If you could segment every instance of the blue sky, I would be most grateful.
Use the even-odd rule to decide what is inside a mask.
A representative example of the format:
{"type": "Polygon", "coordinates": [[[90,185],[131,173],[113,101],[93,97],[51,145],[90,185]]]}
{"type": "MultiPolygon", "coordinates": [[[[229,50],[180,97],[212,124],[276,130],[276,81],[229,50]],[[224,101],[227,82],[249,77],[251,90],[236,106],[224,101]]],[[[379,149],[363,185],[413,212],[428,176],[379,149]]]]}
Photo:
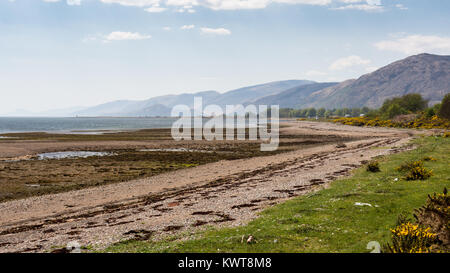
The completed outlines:
{"type": "Polygon", "coordinates": [[[302,79],[321,81],[339,81],[360,76],[399,59],[422,52],[450,55],[450,1],[444,0],[194,0],[0,0],[0,114],[13,112],[17,109],[35,111],[76,106],[87,106],[120,99],[145,99],[159,95],[210,90],[225,91],[244,86],[279,80],[302,79]]]}

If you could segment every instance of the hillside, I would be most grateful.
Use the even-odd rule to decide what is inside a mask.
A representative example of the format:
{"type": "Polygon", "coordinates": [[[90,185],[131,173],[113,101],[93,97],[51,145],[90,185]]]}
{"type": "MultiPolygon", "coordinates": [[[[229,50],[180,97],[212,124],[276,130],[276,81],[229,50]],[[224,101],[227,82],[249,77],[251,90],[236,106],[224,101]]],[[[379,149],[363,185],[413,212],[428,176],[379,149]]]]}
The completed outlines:
{"type": "Polygon", "coordinates": [[[172,107],[179,104],[184,104],[193,107],[194,97],[203,97],[203,105],[216,104],[223,107],[228,104],[234,105],[252,101],[268,95],[275,94],[294,87],[314,83],[313,81],[295,80],[287,80],[267,83],[253,86],[245,87],[223,93],[222,94],[216,91],[208,91],[193,93],[186,93],[178,95],[172,95],[160,96],[141,101],[134,101],[124,100],[111,102],[91,107],[75,112],[74,115],[81,116],[165,116],[170,115],[172,107]]]}
{"type": "Polygon", "coordinates": [[[317,91],[322,90],[326,88],[335,86],[339,83],[316,83],[295,87],[284,91],[277,94],[264,97],[253,102],[256,104],[271,105],[279,105],[283,108],[297,108],[313,93],[317,91]]]}
{"type": "Polygon", "coordinates": [[[289,80],[285,81],[272,82],[248,87],[241,88],[234,90],[229,91],[225,93],[213,100],[208,103],[212,104],[216,104],[222,106],[229,104],[233,104],[252,103],[260,98],[279,93],[294,87],[302,86],[314,83],[313,81],[297,80],[289,80]]]}
{"type": "Polygon", "coordinates": [[[344,82],[336,86],[321,90],[312,94],[307,99],[301,106],[304,107],[324,107],[328,108],[357,107],[367,106],[373,108],[380,107],[385,99],[412,93],[419,93],[433,104],[439,102],[446,93],[450,92],[450,56],[443,56],[427,54],[419,54],[390,64],[374,72],[364,75],[357,80],[344,82]]]}

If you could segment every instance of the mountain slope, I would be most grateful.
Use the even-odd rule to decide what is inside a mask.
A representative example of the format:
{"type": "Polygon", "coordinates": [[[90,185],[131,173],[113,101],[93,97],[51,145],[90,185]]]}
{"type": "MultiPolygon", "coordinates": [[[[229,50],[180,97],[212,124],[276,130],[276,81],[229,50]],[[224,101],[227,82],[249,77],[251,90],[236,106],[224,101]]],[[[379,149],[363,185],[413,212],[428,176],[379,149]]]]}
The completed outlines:
{"type": "Polygon", "coordinates": [[[311,81],[299,80],[288,80],[284,81],[273,82],[232,90],[222,94],[216,91],[208,91],[193,93],[186,93],[178,95],[170,95],[155,97],[141,101],[135,101],[125,100],[115,101],[91,107],[75,112],[74,115],[81,116],[159,116],[170,115],[172,107],[179,104],[183,104],[193,108],[194,97],[203,97],[203,105],[216,104],[223,107],[228,104],[234,105],[252,101],[268,95],[277,93],[296,86],[315,83],[311,81]]]}
{"type": "Polygon", "coordinates": [[[141,101],[119,100],[91,107],[73,113],[78,116],[157,116],[170,115],[170,111],[172,107],[178,104],[185,104],[192,107],[194,98],[196,96],[202,96],[205,100],[210,100],[220,95],[220,93],[213,91],[203,91],[205,92],[191,93],[193,94],[188,93],[177,95],[169,95],[156,97],[146,100],[141,101]]]}
{"type": "Polygon", "coordinates": [[[241,88],[234,90],[229,91],[223,94],[219,97],[209,103],[212,104],[216,104],[222,106],[229,104],[234,105],[234,104],[251,103],[256,100],[263,97],[281,92],[286,90],[297,86],[301,86],[313,83],[315,83],[311,81],[301,80],[289,80],[285,81],[280,81],[267,83],[248,87],[241,88]]]}
{"type": "Polygon", "coordinates": [[[329,87],[335,86],[339,83],[330,82],[332,83],[316,83],[295,87],[281,92],[277,94],[264,97],[252,102],[258,105],[260,104],[265,105],[278,105],[282,108],[296,108],[304,103],[307,98],[313,93],[319,90],[322,90],[329,87]]]}
{"type": "Polygon", "coordinates": [[[301,107],[323,107],[330,108],[353,107],[359,107],[366,106],[374,108],[381,106],[385,99],[412,93],[419,93],[433,104],[439,102],[446,93],[450,92],[450,56],[443,56],[428,54],[420,54],[395,62],[380,69],[374,72],[364,75],[357,80],[344,82],[337,86],[326,89],[313,93],[301,107]]]}

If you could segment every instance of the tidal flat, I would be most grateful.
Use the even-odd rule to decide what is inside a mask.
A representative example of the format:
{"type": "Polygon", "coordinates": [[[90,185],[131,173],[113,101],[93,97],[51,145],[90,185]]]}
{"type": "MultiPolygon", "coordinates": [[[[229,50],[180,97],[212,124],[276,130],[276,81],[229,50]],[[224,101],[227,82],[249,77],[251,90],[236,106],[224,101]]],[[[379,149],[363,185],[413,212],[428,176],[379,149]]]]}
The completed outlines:
{"type": "Polygon", "coordinates": [[[105,132],[101,134],[67,134],[45,133],[20,133],[4,134],[0,144],[0,202],[40,195],[73,190],[148,177],[170,171],[193,167],[222,160],[232,160],[271,155],[314,146],[332,143],[338,143],[352,140],[356,137],[350,137],[323,135],[285,134],[281,133],[279,150],[272,152],[260,152],[260,141],[174,141],[171,137],[169,129],[148,129],[135,131],[117,132],[105,132]],[[49,158],[39,161],[41,154],[77,152],[88,153],[93,156],[49,158]]]}

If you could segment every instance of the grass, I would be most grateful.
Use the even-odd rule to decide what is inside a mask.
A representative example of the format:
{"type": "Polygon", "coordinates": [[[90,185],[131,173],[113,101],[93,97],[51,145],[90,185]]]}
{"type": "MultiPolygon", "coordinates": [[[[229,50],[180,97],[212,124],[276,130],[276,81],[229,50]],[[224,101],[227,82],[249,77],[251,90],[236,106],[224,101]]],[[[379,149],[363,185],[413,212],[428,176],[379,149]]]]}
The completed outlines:
{"type": "Polygon", "coordinates": [[[355,171],[352,177],[332,182],[330,187],[283,203],[267,209],[256,219],[244,226],[232,228],[216,228],[210,227],[206,230],[187,232],[161,240],[139,241],[128,241],[114,244],[103,251],[110,252],[304,252],[370,252],[365,248],[370,241],[376,241],[383,245],[389,241],[390,235],[389,229],[395,226],[398,215],[402,214],[411,217],[414,210],[425,203],[428,195],[450,187],[449,155],[450,151],[450,139],[438,137],[423,137],[413,140],[418,148],[414,150],[378,159],[381,171],[376,173],[369,173],[363,167],[355,171]],[[426,181],[406,181],[401,173],[394,169],[405,162],[420,159],[426,156],[431,156],[437,160],[424,162],[424,166],[433,170],[434,175],[426,181]],[[241,243],[242,236],[248,237],[250,235],[254,236],[258,242],[251,244],[241,243]],[[356,206],[354,202],[368,203],[373,206],[356,206]]]}

